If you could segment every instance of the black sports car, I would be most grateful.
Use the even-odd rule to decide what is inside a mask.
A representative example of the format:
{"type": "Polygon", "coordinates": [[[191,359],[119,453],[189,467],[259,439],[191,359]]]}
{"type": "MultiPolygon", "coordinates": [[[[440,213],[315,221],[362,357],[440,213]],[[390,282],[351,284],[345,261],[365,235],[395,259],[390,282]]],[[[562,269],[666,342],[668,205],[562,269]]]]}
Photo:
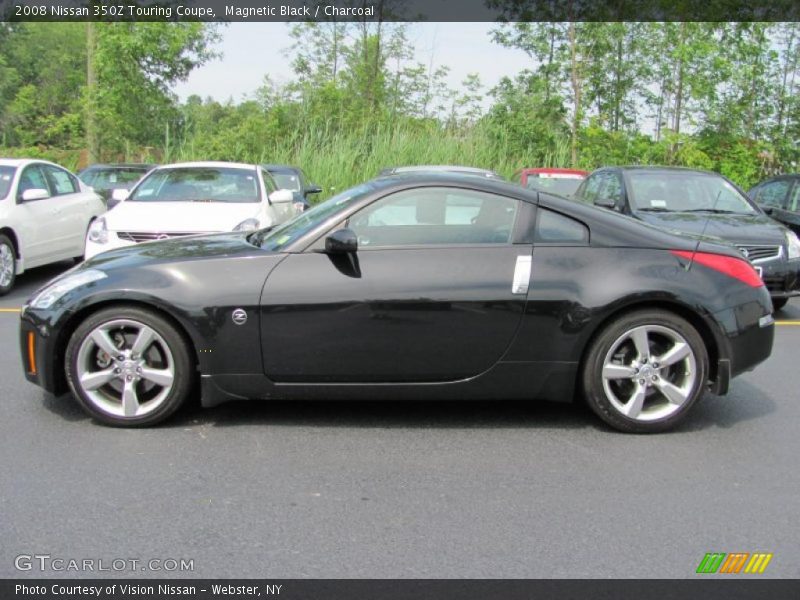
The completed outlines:
{"type": "Polygon", "coordinates": [[[679,422],[707,389],[724,395],[731,378],[768,358],[773,344],[770,296],[753,267],[731,247],[667,232],[622,215],[500,182],[459,175],[423,174],[381,178],[359,185],[270,230],[185,237],[104,252],[53,281],[32,297],[21,314],[22,363],[27,379],[56,394],[70,390],[88,412],[103,423],[124,426],[150,425],[166,418],[185,402],[199,379],[202,405],[212,406],[231,399],[538,399],[568,401],[582,396],[602,419],[620,431],[663,431],[679,422]]]}

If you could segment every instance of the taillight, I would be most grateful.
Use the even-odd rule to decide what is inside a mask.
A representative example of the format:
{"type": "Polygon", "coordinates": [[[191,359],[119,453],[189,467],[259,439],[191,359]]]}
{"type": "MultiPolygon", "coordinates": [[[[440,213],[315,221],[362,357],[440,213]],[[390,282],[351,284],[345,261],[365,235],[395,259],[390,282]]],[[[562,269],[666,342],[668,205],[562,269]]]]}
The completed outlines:
{"type": "Polygon", "coordinates": [[[715,270],[726,275],[734,278],[752,287],[760,287],[764,285],[762,280],[752,265],[744,259],[723,255],[710,253],[672,250],[672,254],[697,263],[715,270]]]}

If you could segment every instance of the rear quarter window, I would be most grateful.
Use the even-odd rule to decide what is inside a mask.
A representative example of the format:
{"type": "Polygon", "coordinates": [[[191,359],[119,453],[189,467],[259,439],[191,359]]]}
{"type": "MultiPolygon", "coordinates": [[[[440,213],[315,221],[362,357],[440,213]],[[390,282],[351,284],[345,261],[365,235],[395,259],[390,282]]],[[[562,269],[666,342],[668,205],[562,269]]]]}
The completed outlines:
{"type": "Polygon", "coordinates": [[[546,243],[576,245],[586,245],[589,241],[589,228],[579,221],[548,209],[540,208],[537,221],[534,239],[534,243],[546,243]]]}

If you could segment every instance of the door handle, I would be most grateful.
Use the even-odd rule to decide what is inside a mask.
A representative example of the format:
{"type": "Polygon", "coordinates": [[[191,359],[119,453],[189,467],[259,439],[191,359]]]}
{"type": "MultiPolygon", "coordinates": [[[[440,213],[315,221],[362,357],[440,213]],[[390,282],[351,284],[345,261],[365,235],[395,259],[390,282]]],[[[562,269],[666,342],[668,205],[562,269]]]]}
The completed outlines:
{"type": "Polygon", "coordinates": [[[522,255],[517,256],[513,279],[512,286],[512,294],[527,294],[529,285],[531,270],[532,258],[530,255],[522,255]]]}

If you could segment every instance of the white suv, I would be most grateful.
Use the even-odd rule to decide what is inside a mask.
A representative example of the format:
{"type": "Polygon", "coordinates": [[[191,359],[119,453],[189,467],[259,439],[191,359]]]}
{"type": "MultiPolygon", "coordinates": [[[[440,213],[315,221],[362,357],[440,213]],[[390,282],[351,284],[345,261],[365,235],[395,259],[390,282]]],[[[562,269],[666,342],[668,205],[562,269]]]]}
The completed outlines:
{"type": "Polygon", "coordinates": [[[87,235],[85,255],[86,259],[112,249],[135,244],[181,236],[233,231],[253,230],[273,226],[288,220],[296,214],[291,190],[277,190],[277,185],[271,175],[258,165],[220,162],[195,162],[161,166],[151,171],[131,190],[118,189],[113,191],[110,210],[94,222],[87,235]]]}
{"type": "Polygon", "coordinates": [[[69,171],[55,164],[46,161],[22,159],[0,159],[0,296],[12,290],[16,276],[26,269],[66,259],[83,257],[86,232],[92,220],[104,212],[105,206],[101,198],[69,171]]]}

